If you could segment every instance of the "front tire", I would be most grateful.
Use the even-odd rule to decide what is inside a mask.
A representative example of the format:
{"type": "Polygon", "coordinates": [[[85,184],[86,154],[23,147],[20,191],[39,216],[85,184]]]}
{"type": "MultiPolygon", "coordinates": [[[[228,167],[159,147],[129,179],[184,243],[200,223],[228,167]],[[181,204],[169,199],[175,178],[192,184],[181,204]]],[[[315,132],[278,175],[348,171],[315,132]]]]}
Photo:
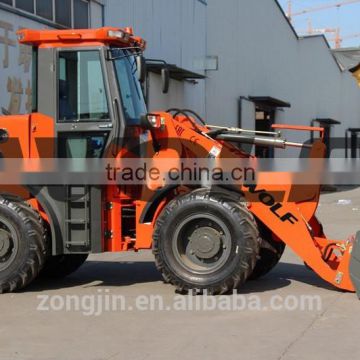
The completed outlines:
{"type": "Polygon", "coordinates": [[[21,289],[31,283],[38,275],[45,262],[46,252],[46,232],[40,215],[25,202],[21,199],[16,197],[10,197],[8,198],[0,197],[0,293],[13,292],[21,289]]]}
{"type": "Polygon", "coordinates": [[[284,252],[286,247],[285,243],[279,240],[275,240],[271,231],[263,225],[260,224],[260,236],[262,240],[258,259],[255,267],[252,274],[250,275],[249,280],[256,280],[266,275],[274,269],[279,262],[284,252]]]}
{"type": "Polygon", "coordinates": [[[181,292],[188,292],[189,290],[206,291],[210,294],[223,294],[240,287],[247,279],[254,269],[259,249],[259,240],[257,227],[253,217],[247,208],[244,201],[236,201],[232,195],[222,192],[213,192],[204,190],[191,193],[174,200],[166,206],[156,223],[153,239],[153,250],[157,268],[162,274],[165,281],[174,285],[181,292]]]}

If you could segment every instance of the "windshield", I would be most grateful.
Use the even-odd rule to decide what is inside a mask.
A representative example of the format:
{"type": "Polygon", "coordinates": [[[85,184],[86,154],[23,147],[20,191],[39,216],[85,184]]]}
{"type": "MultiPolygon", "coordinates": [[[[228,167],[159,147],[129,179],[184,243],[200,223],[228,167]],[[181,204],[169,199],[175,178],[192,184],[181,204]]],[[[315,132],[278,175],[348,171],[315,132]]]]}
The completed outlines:
{"type": "Polygon", "coordinates": [[[136,57],[130,51],[121,49],[111,49],[111,54],[114,59],[115,68],[124,110],[127,125],[139,125],[141,116],[146,114],[147,112],[146,106],[142,90],[137,75],[137,66],[136,57]]]}

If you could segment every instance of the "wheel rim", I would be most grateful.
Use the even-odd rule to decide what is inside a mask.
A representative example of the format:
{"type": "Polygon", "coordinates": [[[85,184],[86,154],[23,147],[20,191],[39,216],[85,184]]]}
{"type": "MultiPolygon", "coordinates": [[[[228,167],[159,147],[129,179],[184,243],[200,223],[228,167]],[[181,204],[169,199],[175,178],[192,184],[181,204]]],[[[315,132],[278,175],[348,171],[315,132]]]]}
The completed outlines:
{"type": "Polygon", "coordinates": [[[207,274],[215,272],[223,266],[229,258],[231,253],[231,235],[228,228],[223,221],[210,214],[194,215],[187,218],[178,224],[173,235],[172,244],[173,253],[180,264],[189,271],[201,274],[207,274]]]}
{"type": "Polygon", "coordinates": [[[16,256],[18,249],[19,241],[17,233],[15,229],[11,223],[7,219],[0,217],[0,271],[3,271],[9,267],[13,261],[16,256]]]}

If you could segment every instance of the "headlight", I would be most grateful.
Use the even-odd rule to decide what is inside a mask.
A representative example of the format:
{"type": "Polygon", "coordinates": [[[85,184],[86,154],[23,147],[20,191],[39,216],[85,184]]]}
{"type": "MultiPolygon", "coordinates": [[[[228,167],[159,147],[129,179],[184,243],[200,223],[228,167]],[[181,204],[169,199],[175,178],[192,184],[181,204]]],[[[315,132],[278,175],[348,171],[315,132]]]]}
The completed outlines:
{"type": "Polygon", "coordinates": [[[7,130],[2,128],[1,130],[0,128],[0,144],[7,142],[9,138],[9,134],[7,130]]]}
{"type": "Polygon", "coordinates": [[[108,36],[112,38],[118,39],[126,41],[130,40],[129,39],[129,34],[123,31],[119,30],[109,30],[108,32],[108,36]]]}

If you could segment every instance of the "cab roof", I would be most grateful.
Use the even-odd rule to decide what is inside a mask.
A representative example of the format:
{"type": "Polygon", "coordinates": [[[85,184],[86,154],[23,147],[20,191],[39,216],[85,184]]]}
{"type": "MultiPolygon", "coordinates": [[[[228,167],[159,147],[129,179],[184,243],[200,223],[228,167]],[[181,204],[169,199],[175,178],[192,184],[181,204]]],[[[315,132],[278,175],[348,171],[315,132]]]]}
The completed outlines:
{"type": "Polygon", "coordinates": [[[144,50],[146,46],[146,42],[142,38],[134,36],[132,28],[102,27],[104,28],[92,29],[80,29],[58,30],[46,30],[22,29],[17,32],[18,40],[21,44],[25,44],[40,47],[78,46],[99,45],[109,45],[123,47],[138,47],[144,50]]]}

